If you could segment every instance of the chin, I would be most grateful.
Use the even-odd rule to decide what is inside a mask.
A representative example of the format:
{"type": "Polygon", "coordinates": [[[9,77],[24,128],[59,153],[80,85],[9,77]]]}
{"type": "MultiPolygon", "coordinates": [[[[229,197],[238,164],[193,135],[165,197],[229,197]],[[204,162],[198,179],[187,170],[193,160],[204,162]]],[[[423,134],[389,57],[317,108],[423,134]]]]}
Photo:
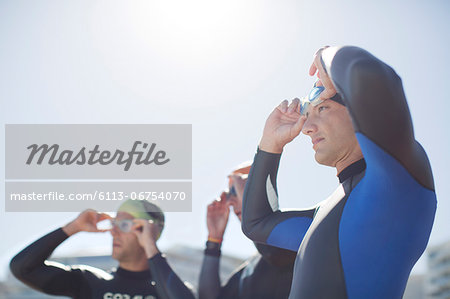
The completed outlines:
{"type": "Polygon", "coordinates": [[[119,260],[121,256],[120,253],[119,253],[113,249],[112,254],[112,258],[116,260],[119,260]]]}
{"type": "Polygon", "coordinates": [[[332,161],[328,156],[323,154],[324,153],[316,152],[315,155],[315,159],[317,163],[325,166],[334,167],[335,165],[332,161]]]}

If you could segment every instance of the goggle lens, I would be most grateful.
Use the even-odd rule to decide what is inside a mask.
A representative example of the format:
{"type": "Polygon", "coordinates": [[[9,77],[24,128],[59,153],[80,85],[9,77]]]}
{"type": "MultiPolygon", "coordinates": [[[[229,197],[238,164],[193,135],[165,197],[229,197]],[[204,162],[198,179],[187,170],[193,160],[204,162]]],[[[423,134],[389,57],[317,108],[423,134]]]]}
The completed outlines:
{"type": "Polygon", "coordinates": [[[123,232],[127,233],[130,232],[133,225],[133,221],[128,219],[121,220],[117,220],[113,219],[111,222],[112,226],[116,226],[118,228],[123,232]]]}
{"type": "Polygon", "coordinates": [[[234,186],[235,185],[232,185],[229,191],[226,195],[226,199],[228,200],[233,196],[237,196],[236,190],[234,186]]]}
{"type": "Polygon", "coordinates": [[[319,100],[319,95],[323,92],[325,88],[322,86],[314,86],[308,95],[309,96],[304,97],[301,99],[300,108],[300,114],[305,116],[307,112],[310,104],[314,106],[316,106],[323,102],[322,100],[319,100]]]}

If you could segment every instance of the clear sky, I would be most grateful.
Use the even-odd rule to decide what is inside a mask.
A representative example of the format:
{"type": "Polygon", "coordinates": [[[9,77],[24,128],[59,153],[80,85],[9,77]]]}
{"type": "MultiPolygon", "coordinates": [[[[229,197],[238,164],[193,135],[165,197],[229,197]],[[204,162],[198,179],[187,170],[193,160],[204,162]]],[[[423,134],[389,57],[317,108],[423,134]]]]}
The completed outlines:
{"type": "MultiPolygon", "coordinates": [[[[165,231],[159,243],[161,250],[179,244],[202,248],[206,239],[206,205],[215,198],[226,185],[226,176],[237,164],[253,158],[267,115],[280,101],[304,95],[314,81],[307,73],[314,52],[323,45],[356,45],[366,49],[393,67],[402,78],[413,120],[416,138],[426,149],[433,169],[438,199],[438,208],[430,242],[430,246],[450,239],[450,157],[450,138],[449,97],[446,92],[449,82],[450,59],[449,55],[450,3],[445,0],[417,1],[339,1],[325,0],[303,1],[181,0],[147,1],[2,1],[0,5],[0,117],[2,125],[12,123],[188,123],[193,125],[193,204],[191,213],[168,213],[165,231]]],[[[278,183],[281,208],[297,208],[308,207],[326,198],[337,187],[336,170],[315,164],[310,139],[301,135],[285,148],[280,167],[278,183]]],[[[75,217],[76,213],[4,213],[4,184],[0,184],[0,224],[2,235],[0,246],[0,267],[5,267],[13,254],[38,237],[66,223],[75,217]]],[[[110,253],[111,239],[109,235],[82,233],[68,240],[56,250],[58,254],[74,254],[93,247],[100,253],[110,253]]],[[[223,249],[227,253],[245,257],[255,251],[252,243],[243,236],[237,218],[232,216],[226,232],[223,249]]],[[[423,257],[414,270],[418,274],[424,271],[426,264],[423,257]]],[[[4,158],[4,129],[0,131],[0,154],[4,158]]],[[[0,166],[4,169],[4,159],[0,158],[0,166]]]]}

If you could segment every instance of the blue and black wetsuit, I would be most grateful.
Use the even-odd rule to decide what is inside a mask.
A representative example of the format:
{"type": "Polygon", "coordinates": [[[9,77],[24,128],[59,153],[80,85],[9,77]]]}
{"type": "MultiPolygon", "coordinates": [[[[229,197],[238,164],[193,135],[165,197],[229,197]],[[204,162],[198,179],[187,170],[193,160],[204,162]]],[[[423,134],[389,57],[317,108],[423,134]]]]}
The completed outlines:
{"type": "Polygon", "coordinates": [[[393,69],[364,50],[356,47],[341,47],[329,61],[321,61],[350,113],[364,159],[349,166],[340,173],[340,185],[332,195],[313,209],[283,212],[278,209],[276,179],[280,155],[258,150],[244,192],[242,227],[245,234],[254,241],[297,251],[290,298],[401,298],[411,269],[426,248],[433,222],[436,208],[436,199],[431,169],[425,152],[414,136],[412,122],[400,79],[393,69]]]}
{"type": "Polygon", "coordinates": [[[164,258],[159,254],[148,260],[150,270],[138,272],[128,271],[121,268],[113,272],[106,272],[100,269],[84,265],[68,266],[46,260],[58,245],[69,237],[59,228],[36,241],[17,254],[11,261],[10,266],[12,273],[21,281],[31,287],[46,294],[59,295],[82,299],[93,298],[109,299],[122,298],[138,299],[175,298],[194,298],[191,291],[178,277],[172,270],[164,258]]]}

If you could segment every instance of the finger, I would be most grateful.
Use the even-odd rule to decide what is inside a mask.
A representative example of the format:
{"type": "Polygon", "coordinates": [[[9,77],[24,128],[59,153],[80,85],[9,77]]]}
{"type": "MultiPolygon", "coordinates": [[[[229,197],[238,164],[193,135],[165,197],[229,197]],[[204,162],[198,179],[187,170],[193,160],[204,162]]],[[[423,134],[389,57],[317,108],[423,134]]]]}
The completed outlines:
{"type": "Polygon", "coordinates": [[[147,224],[147,220],[141,219],[133,219],[133,223],[132,230],[137,230],[142,231],[143,229],[147,224]]]}
{"type": "Polygon", "coordinates": [[[288,111],[289,114],[293,112],[296,112],[297,111],[300,100],[297,98],[295,98],[295,100],[294,98],[289,106],[288,111]]]}
{"type": "Polygon", "coordinates": [[[335,95],[336,93],[335,91],[327,89],[325,89],[319,96],[319,100],[325,101],[325,100],[329,99],[335,95]]]}
{"type": "Polygon", "coordinates": [[[322,54],[320,53],[327,48],[331,46],[325,45],[327,46],[324,46],[320,48],[315,52],[313,56],[315,57],[322,54]]]}
{"type": "Polygon", "coordinates": [[[106,213],[100,213],[102,214],[102,218],[103,217],[106,219],[112,219],[113,218],[110,214],[106,213]]]}
{"type": "Polygon", "coordinates": [[[98,213],[97,211],[92,209],[89,209],[85,211],[87,213],[87,217],[93,219],[91,218],[97,217],[98,213]]]}
{"type": "Polygon", "coordinates": [[[277,108],[283,113],[286,113],[287,112],[288,102],[289,101],[285,100],[281,102],[277,108]]]}
{"type": "Polygon", "coordinates": [[[138,238],[141,236],[142,232],[140,230],[134,229],[132,228],[131,232],[138,238]]]}
{"type": "Polygon", "coordinates": [[[304,124],[306,120],[306,117],[302,116],[301,115],[293,127],[293,132],[294,136],[298,136],[302,130],[304,124]]]}
{"type": "Polygon", "coordinates": [[[105,213],[100,213],[98,214],[97,215],[98,222],[103,221],[101,220],[111,219],[113,218],[109,215],[105,213]]]}
{"type": "Polygon", "coordinates": [[[144,229],[144,226],[139,224],[139,226],[137,223],[135,226],[134,224],[131,228],[131,231],[134,232],[136,232],[136,234],[140,234],[143,233],[144,229]]]}
{"type": "MultiPolygon", "coordinates": [[[[320,69],[319,66],[321,63],[321,57],[323,50],[324,50],[330,46],[325,46],[320,48],[314,53],[313,58],[313,62],[311,66],[310,65],[309,74],[310,76],[314,76],[315,73],[320,69]]],[[[320,78],[320,74],[318,72],[317,76],[320,78]]]]}
{"type": "Polygon", "coordinates": [[[227,194],[226,192],[222,192],[220,196],[220,202],[226,202],[227,198],[227,194]]]}
{"type": "Polygon", "coordinates": [[[138,226],[143,226],[149,224],[153,224],[154,222],[154,220],[152,219],[133,219],[133,224],[134,222],[133,226],[140,227],[138,226]]]}
{"type": "Polygon", "coordinates": [[[318,69],[317,68],[315,64],[315,62],[313,62],[310,67],[309,70],[309,74],[310,76],[314,76],[314,75],[318,69]]]}
{"type": "Polygon", "coordinates": [[[147,220],[143,219],[133,219],[133,223],[136,224],[140,224],[142,225],[143,223],[144,225],[147,220]]]}
{"type": "Polygon", "coordinates": [[[209,205],[210,206],[214,206],[218,201],[218,199],[216,198],[214,199],[213,199],[209,205]]]}

